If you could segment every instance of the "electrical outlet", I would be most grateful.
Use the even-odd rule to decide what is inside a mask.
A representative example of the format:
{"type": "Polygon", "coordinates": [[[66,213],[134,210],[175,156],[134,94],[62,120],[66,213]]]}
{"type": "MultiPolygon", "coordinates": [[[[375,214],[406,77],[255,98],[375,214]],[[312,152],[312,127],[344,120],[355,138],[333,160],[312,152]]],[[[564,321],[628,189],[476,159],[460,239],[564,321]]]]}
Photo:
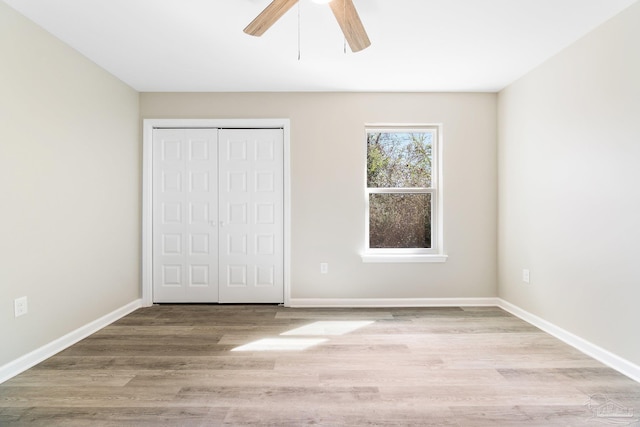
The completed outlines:
{"type": "Polygon", "coordinates": [[[322,263],[320,263],[320,270],[321,274],[328,274],[328,267],[329,269],[328,263],[324,262],[322,263]]]}
{"type": "Polygon", "coordinates": [[[530,273],[529,269],[523,269],[522,272],[522,281],[525,283],[530,283],[530,273]]]}
{"type": "Polygon", "coordinates": [[[26,296],[22,297],[21,297],[14,300],[14,311],[15,317],[18,317],[27,314],[28,311],[27,298],[26,296]]]}

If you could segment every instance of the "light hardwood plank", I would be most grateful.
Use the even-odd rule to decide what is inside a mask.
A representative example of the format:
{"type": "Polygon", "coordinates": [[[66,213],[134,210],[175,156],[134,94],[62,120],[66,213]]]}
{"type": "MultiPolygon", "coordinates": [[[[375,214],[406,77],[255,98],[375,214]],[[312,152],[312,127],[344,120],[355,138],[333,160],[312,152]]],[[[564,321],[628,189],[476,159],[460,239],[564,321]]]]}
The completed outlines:
{"type": "Polygon", "coordinates": [[[640,385],[523,321],[496,307],[461,307],[365,309],[289,309],[273,305],[163,305],[140,309],[0,386],[0,426],[290,426],[313,425],[342,426],[588,426],[623,421],[632,426],[640,416],[640,385]],[[242,345],[268,338],[293,339],[321,338],[326,341],[298,351],[232,351],[242,345]],[[352,331],[336,335],[323,335],[323,328],[306,329],[310,335],[281,335],[319,321],[367,321],[373,322],[352,331]],[[594,404],[604,402],[634,415],[623,419],[605,418],[613,414],[594,410],[594,404]]]}

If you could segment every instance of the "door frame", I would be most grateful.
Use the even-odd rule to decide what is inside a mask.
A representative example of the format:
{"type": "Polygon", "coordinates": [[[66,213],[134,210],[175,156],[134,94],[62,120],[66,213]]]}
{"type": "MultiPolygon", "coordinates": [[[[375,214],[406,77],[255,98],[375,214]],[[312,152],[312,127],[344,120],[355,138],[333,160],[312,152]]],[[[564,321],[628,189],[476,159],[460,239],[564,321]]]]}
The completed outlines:
{"type": "Polygon", "coordinates": [[[142,210],[141,281],[142,305],[146,307],[153,305],[153,220],[153,189],[152,185],[153,143],[153,130],[157,128],[229,128],[252,129],[283,129],[284,157],[283,161],[284,183],[284,207],[283,227],[284,233],[284,293],[283,298],[284,306],[289,307],[291,294],[290,284],[291,252],[291,224],[290,145],[290,119],[280,118],[273,119],[143,119],[143,146],[142,185],[142,210]]]}

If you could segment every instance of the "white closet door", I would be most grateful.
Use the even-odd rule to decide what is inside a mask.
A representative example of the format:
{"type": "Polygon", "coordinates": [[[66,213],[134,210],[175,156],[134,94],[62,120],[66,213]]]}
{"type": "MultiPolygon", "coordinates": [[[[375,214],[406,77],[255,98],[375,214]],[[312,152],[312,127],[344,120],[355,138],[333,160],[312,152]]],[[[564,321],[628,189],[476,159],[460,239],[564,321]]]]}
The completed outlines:
{"type": "Polygon", "coordinates": [[[217,192],[218,188],[217,159],[217,129],[155,129],[153,138],[153,302],[218,302],[218,243],[217,192]]]}
{"type": "Polygon", "coordinates": [[[279,129],[222,129],[219,133],[219,217],[220,221],[219,238],[219,302],[283,303],[283,244],[283,131],[279,129]]]}

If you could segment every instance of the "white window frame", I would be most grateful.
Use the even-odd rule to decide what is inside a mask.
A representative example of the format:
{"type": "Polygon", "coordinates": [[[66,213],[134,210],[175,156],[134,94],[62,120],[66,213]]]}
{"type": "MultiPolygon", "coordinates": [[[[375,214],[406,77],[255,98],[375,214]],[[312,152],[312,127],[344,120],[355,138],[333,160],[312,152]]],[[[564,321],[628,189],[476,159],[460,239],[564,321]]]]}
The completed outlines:
{"type": "Polygon", "coordinates": [[[365,241],[364,250],[361,254],[362,261],[368,263],[381,262],[385,263],[396,262],[444,262],[448,259],[444,251],[443,226],[443,190],[442,167],[442,147],[443,133],[441,124],[408,124],[404,125],[380,124],[365,124],[365,163],[364,167],[365,187],[365,241]],[[434,137],[432,143],[432,178],[431,187],[427,188],[368,188],[367,183],[367,152],[366,147],[367,135],[372,132],[382,132],[391,133],[395,132],[412,133],[434,132],[434,137]],[[430,193],[431,197],[431,248],[370,248],[369,213],[369,204],[370,194],[407,194],[405,193],[416,194],[430,193]]]}

